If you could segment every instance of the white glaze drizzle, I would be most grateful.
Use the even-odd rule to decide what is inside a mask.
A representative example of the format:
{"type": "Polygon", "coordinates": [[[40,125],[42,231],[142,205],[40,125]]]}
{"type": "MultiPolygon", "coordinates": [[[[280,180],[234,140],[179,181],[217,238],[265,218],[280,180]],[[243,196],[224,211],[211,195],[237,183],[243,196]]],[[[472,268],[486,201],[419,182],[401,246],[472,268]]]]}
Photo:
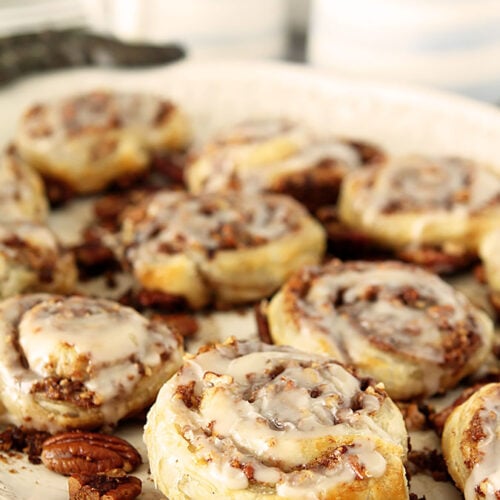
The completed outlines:
{"type": "Polygon", "coordinates": [[[163,245],[167,244],[171,253],[216,251],[220,249],[220,229],[225,223],[236,227],[235,237],[237,241],[237,247],[246,247],[246,238],[257,239],[259,245],[278,239],[299,228],[299,224],[306,215],[305,210],[294,201],[281,196],[271,195],[252,196],[230,195],[202,195],[198,197],[176,192],[162,192],[153,196],[148,204],[146,217],[138,223],[131,223],[132,227],[124,230],[133,237],[133,244],[127,253],[128,259],[138,265],[143,261],[147,262],[156,257],[163,245]]]}
{"type": "MultiPolygon", "coordinates": [[[[368,225],[380,214],[395,204],[397,213],[413,212],[420,213],[430,212],[431,214],[447,213],[464,216],[482,210],[492,202],[498,203],[500,199],[500,178],[487,168],[468,160],[456,158],[438,158],[414,156],[390,162],[373,170],[360,171],[355,174],[362,187],[357,194],[354,204],[356,210],[363,214],[363,222],[368,225]],[[406,208],[398,208],[401,203],[406,208]]],[[[418,234],[423,230],[414,229],[418,234]]]]}
{"type": "MultiPolygon", "coordinates": [[[[482,322],[476,321],[476,312],[463,296],[438,277],[414,266],[388,262],[380,264],[373,263],[333,264],[315,272],[306,296],[292,295],[293,307],[297,312],[296,318],[305,343],[310,332],[323,332],[325,341],[332,345],[335,352],[347,354],[343,362],[358,362],[363,358],[364,344],[369,336],[373,336],[393,349],[402,356],[423,360],[437,367],[426,372],[426,387],[432,392],[438,389],[441,377],[446,369],[443,365],[445,352],[443,345],[444,331],[440,330],[436,307],[447,308],[446,321],[457,330],[466,326],[473,327],[482,336],[482,322]],[[403,301],[393,299],[409,287],[416,290],[422,299],[419,305],[406,305],[403,301]],[[372,287],[378,291],[373,300],[366,295],[372,287]],[[342,305],[334,305],[340,293],[342,297],[342,305]]],[[[304,280],[311,279],[306,269],[302,275],[304,280]]]]}
{"type": "Polygon", "coordinates": [[[204,181],[203,190],[207,192],[215,192],[224,190],[231,186],[236,176],[241,186],[241,189],[249,191],[258,191],[272,187],[273,181],[281,176],[312,169],[324,161],[334,161],[341,171],[347,171],[352,170],[362,165],[362,161],[356,148],[336,138],[329,139],[298,141],[296,150],[283,159],[279,159],[270,163],[266,162],[260,165],[252,165],[250,169],[245,163],[240,163],[239,158],[243,156],[243,149],[247,150],[250,145],[231,145],[223,149],[212,157],[213,169],[204,181]]]}
{"type": "Polygon", "coordinates": [[[309,135],[307,131],[294,122],[284,119],[257,119],[244,121],[239,123],[219,132],[214,139],[215,144],[224,146],[237,145],[244,146],[262,143],[279,137],[288,139],[299,144],[304,142],[309,135]]]}
{"type": "Polygon", "coordinates": [[[166,100],[154,95],[130,93],[113,93],[105,91],[97,91],[68,98],[48,102],[32,108],[23,116],[22,126],[28,135],[44,130],[51,131],[46,135],[53,140],[63,140],[72,135],[88,129],[95,131],[104,130],[110,128],[127,129],[141,129],[152,128],[156,125],[155,121],[163,105],[172,106],[166,100]]]}
{"type": "Polygon", "coordinates": [[[307,354],[290,348],[263,345],[256,342],[242,342],[218,346],[188,359],[183,369],[170,381],[174,410],[182,424],[183,437],[192,445],[199,460],[206,461],[209,474],[227,489],[245,489],[250,482],[241,467],[233,466],[235,462],[252,467],[253,480],[276,487],[277,494],[292,498],[317,498],[324,491],[340,483],[354,481],[356,474],[351,461],[353,456],[363,466],[365,477],[380,477],[386,470],[386,459],[376,450],[375,439],[382,439],[393,444],[400,444],[375,419],[384,397],[361,391],[359,381],[341,366],[324,357],[307,354]],[[339,436],[356,434],[354,441],[342,450],[336,463],[314,465],[314,460],[322,455],[318,448],[313,451],[315,444],[328,443],[327,436],[339,436]],[[177,388],[195,382],[195,393],[201,400],[198,409],[189,409],[176,392],[177,388]],[[355,410],[350,407],[354,398],[359,400],[355,410]]]}

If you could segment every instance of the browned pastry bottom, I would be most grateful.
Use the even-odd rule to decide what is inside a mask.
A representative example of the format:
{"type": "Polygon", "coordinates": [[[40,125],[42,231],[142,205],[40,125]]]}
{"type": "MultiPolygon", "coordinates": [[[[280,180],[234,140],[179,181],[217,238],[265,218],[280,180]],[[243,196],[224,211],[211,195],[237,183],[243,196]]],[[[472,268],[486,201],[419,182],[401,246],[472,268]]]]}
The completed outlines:
{"type": "Polygon", "coordinates": [[[142,484],[139,478],[132,476],[97,475],[75,474],[68,479],[69,500],[132,500],[138,497],[142,490],[142,484]]]}
{"type": "Polygon", "coordinates": [[[448,253],[441,248],[428,246],[409,248],[394,252],[382,247],[361,231],[349,228],[339,220],[336,206],[324,206],[319,209],[315,215],[325,228],[328,238],[328,252],[334,256],[346,260],[362,259],[367,260],[380,260],[395,257],[403,261],[416,264],[432,272],[439,274],[452,274],[470,268],[477,260],[477,256],[469,253],[465,254],[448,253]]]}
{"type": "MultiPolygon", "coordinates": [[[[43,179],[47,196],[52,207],[59,207],[63,206],[77,196],[73,188],[62,180],[44,175],[43,179]]],[[[115,180],[105,191],[112,192],[128,190],[139,185],[147,185],[149,173],[147,170],[145,173],[135,174],[126,174],[115,180]]]]}
{"type": "Polygon", "coordinates": [[[421,266],[429,270],[438,274],[451,274],[468,269],[477,261],[477,257],[471,253],[459,254],[448,253],[437,247],[423,246],[415,249],[407,249],[396,252],[396,257],[404,261],[413,263],[421,266]]]}

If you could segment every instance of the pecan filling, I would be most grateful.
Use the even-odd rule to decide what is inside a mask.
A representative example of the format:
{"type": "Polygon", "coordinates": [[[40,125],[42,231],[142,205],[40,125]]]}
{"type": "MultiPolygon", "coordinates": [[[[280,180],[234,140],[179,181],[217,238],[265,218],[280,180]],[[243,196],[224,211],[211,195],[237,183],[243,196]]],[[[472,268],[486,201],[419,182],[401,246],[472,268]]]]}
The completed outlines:
{"type": "Polygon", "coordinates": [[[99,399],[95,393],[87,388],[83,382],[77,380],[73,380],[65,378],[53,377],[47,377],[42,380],[35,382],[31,388],[31,393],[55,401],[67,402],[84,409],[88,409],[98,407],[100,403],[99,399]]]}

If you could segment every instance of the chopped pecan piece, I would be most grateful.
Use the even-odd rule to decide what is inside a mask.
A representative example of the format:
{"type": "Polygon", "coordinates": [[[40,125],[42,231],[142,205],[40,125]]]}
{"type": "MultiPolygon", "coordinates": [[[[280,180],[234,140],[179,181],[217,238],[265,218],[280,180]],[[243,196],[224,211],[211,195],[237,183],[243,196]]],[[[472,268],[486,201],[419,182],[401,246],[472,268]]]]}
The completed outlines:
{"type": "Polygon", "coordinates": [[[118,263],[112,250],[104,244],[102,240],[96,239],[85,241],[72,247],[72,248],[79,270],[80,279],[85,280],[100,274],[106,271],[115,271],[119,269],[118,263]]]}
{"type": "Polygon", "coordinates": [[[123,439],[106,434],[74,431],[56,435],[46,440],[43,445],[42,460],[45,466],[55,472],[65,475],[78,474],[78,473],[89,474],[101,473],[116,469],[121,469],[129,473],[142,463],[141,456],[133,446],[123,439]]]}
{"type": "Polygon", "coordinates": [[[423,430],[429,428],[429,419],[430,409],[423,404],[411,403],[398,403],[398,406],[404,418],[406,427],[407,427],[408,431],[412,431],[423,430]]]}
{"type": "Polygon", "coordinates": [[[436,481],[446,482],[447,481],[452,481],[448,473],[447,467],[442,454],[435,450],[424,449],[418,451],[414,450],[409,452],[408,457],[408,464],[407,466],[411,475],[421,473],[429,475],[436,481]]]}
{"type": "Polygon", "coordinates": [[[136,498],[140,495],[142,488],[142,484],[139,478],[132,476],[91,475],[81,474],[74,474],[68,480],[69,500],[131,500],[136,498]]]}
{"type": "Polygon", "coordinates": [[[50,433],[28,429],[21,427],[10,426],[0,433],[0,451],[12,451],[10,450],[20,451],[28,454],[28,458],[31,463],[36,464],[41,463],[40,457],[42,450],[42,446],[45,440],[50,437],[50,433]]]}

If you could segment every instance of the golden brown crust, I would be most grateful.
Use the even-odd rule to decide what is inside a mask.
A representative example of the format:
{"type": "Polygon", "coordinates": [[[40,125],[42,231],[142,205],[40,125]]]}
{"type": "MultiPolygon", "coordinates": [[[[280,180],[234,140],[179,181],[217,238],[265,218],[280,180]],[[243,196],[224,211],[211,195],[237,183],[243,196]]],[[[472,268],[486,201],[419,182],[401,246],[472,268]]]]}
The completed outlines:
{"type": "Polygon", "coordinates": [[[464,402],[455,408],[446,421],[444,427],[442,440],[443,452],[450,473],[458,487],[463,491],[467,500],[478,499],[495,500],[500,494],[500,488],[498,482],[498,445],[500,426],[499,412],[500,406],[500,383],[492,383],[484,386],[472,395],[464,402]]]}

